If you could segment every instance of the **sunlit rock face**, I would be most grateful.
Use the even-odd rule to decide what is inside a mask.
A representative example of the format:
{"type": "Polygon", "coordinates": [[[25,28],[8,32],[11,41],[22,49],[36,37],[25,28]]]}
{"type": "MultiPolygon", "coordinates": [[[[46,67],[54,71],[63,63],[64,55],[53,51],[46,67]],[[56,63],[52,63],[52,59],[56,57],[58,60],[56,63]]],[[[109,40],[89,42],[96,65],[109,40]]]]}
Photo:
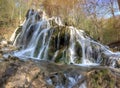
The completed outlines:
{"type": "Polygon", "coordinates": [[[40,60],[47,60],[59,63],[64,63],[71,64],[69,63],[80,65],[98,65],[98,64],[111,66],[116,67],[116,63],[119,64],[119,62],[118,60],[120,56],[120,54],[117,54],[112,52],[107,48],[101,44],[95,41],[91,38],[82,30],[76,28],[72,26],[67,26],[63,24],[62,23],[59,17],[45,18],[45,17],[42,11],[29,10],[27,13],[25,22],[23,23],[22,28],[19,29],[20,32],[18,33],[16,29],[17,34],[15,39],[14,40],[14,45],[19,47],[22,49],[14,53],[15,56],[26,58],[32,58],[40,60]],[[114,55],[114,61],[110,60],[114,55]]]}

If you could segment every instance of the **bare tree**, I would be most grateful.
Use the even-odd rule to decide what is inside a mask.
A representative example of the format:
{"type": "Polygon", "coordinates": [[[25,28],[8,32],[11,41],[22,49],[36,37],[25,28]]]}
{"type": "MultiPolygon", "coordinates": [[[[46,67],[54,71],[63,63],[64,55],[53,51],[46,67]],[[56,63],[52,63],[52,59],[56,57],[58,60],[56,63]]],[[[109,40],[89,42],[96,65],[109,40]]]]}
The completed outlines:
{"type": "Polygon", "coordinates": [[[120,0],[117,0],[119,7],[119,11],[120,9],[120,0]]]}

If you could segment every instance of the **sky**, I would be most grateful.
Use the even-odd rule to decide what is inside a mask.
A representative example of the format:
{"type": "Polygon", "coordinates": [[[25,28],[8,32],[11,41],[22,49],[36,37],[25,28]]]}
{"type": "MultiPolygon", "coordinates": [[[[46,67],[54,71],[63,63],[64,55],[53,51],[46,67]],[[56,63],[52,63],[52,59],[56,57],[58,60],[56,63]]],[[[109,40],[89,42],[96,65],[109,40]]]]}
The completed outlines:
{"type": "Polygon", "coordinates": [[[111,3],[110,2],[112,1],[113,2],[114,14],[115,16],[120,15],[120,12],[119,7],[117,1],[117,0],[87,0],[88,4],[87,3],[87,8],[91,9],[90,10],[91,15],[93,13],[94,14],[96,10],[97,16],[99,18],[110,18],[112,16],[111,12],[110,7],[112,7],[111,3]],[[95,9],[94,10],[94,8],[95,8],[95,9]]]}
{"type": "MultiPolygon", "coordinates": [[[[113,5],[115,13],[114,11],[115,16],[116,15],[120,15],[120,12],[118,8],[119,8],[118,5],[117,0],[87,0],[88,2],[92,2],[95,3],[97,1],[98,1],[98,2],[100,6],[98,6],[97,5],[97,9],[96,9],[98,13],[101,13],[97,15],[99,16],[98,17],[102,18],[100,17],[106,18],[110,18],[112,15],[110,11],[109,10],[108,12],[109,8],[108,6],[107,8],[107,4],[111,3],[109,2],[112,1],[115,3],[113,5]],[[103,6],[103,7],[100,5],[103,5],[103,2],[106,6],[103,6]],[[94,1],[95,1],[95,2],[94,2],[94,1]]],[[[91,7],[91,12],[92,14],[92,10],[93,10],[91,7]]],[[[19,6],[18,3],[17,6],[19,6]]],[[[24,0],[27,1],[29,0],[24,0]]],[[[89,6],[89,5],[88,4],[88,6],[89,6]]]]}
{"type": "MultiPolygon", "coordinates": [[[[108,4],[106,3],[110,3],[110,1],[113,1],[115,3],[113,4],[114,12],[115,16],[120,15],[120,12],[119,7],[117,1],[118,0],[99,0],[100,3],[104,2],[104,3],[108,4]]],[[[109,18],[113,15],[110,13],[109,13],[105,15],[105,18],[109,18]]]]}

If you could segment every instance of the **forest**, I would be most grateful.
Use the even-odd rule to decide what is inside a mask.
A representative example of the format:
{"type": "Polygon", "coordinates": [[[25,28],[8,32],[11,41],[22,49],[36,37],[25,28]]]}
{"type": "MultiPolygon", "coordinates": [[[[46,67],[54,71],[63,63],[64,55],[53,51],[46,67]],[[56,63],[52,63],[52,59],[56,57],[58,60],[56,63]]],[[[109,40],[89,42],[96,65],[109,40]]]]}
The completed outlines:
{"type": "Polygon", "coordinates": [[[67,23],[67,25],[73,25],[76,27],[86,31],[89,35],[97,40],[98,40],[104,44],[108,44],[113,42],[120,41],[120,24],[119,19],[120,17],[118,13],[120,13],[119,10],[119,4],[118,6],[119,0],[71,0],[73,1],[68,0],[64,1],[65,0],[0,0],[0,14],[0,30],[3,30],[3,34],[1,32],[1,36],[2,34],[5,38],[9,38],[8,37],[5,33],[5,36],[4,34],[4,30],[8,31],[7,30],[13,31],[16,27],[22,23],[25,18],[25,14],[26,14],[28,9],[32,8],[37,9],[41,9],[45,11],[48,17],[57,16],[61,18],[64,23],[67,23]]]}

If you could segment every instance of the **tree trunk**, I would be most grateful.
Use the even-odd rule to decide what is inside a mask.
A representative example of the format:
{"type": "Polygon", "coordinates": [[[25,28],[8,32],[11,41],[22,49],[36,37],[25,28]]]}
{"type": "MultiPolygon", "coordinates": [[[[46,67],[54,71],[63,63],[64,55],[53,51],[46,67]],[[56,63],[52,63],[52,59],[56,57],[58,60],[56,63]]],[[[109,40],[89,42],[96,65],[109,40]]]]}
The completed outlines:
{"type": "Polygon", "coordinates": [[[119,11],[120,9],[120,0],[116,0],[118,1],[119,11]]]}

